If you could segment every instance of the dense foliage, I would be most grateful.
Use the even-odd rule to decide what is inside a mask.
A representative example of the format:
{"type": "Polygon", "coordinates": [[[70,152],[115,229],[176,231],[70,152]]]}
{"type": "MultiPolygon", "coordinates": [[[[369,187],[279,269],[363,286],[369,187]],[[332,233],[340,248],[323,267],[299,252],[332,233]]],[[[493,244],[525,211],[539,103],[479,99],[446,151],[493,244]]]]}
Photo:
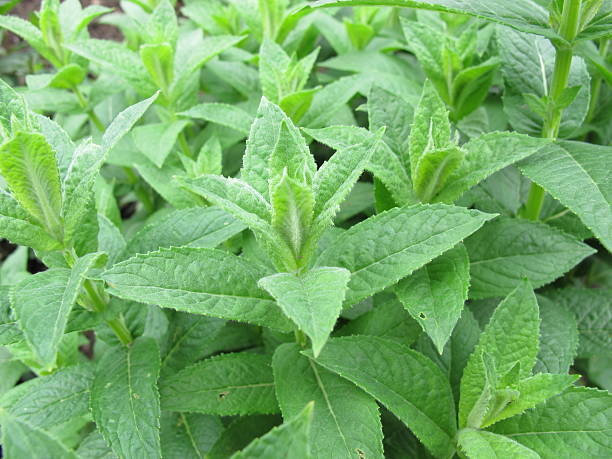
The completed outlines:
{"type": "Polygon", "coordinates": [[[132,459],[249,458],[612,458],[612,139],[612,60],[607,54],[612,33],[612,0],[348,0],[299,3],[288,0],[188,0],[176,6],[167,0],[129,0],[114,9],[72,1],[46,0],[26,20],[15,14],[18,0],[0,0],[4,47],[0,56],[0,325],[0,421],[4,458],[121,458],[132,459]],[[106,38],[91,38],[94,22],[106,33],[106,38]]]}

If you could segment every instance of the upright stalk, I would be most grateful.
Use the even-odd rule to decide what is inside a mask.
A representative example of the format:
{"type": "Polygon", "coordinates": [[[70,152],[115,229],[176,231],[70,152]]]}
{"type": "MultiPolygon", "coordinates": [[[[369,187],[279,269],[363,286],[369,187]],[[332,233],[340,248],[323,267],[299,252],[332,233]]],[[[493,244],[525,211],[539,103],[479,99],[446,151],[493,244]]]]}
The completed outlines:
{"type": "MultiPolygon", "coordinates": [[[[546,138],[555,139],[558,135],[563,109],[559,107],[558,102],[567,87],[573,55],[573,44],[578,32],[580,18],[581,0],[564,0],[561,23],[559,33],[565,42],[555,46],[556,50],[555,63],[549,97],[551,109],[544,122],[542,137],[546,138]]],[[[523,215],[526,219],[535,220],[539,219],[545,196],[545,192],[537,183],[532,183],[523,215]]]]}

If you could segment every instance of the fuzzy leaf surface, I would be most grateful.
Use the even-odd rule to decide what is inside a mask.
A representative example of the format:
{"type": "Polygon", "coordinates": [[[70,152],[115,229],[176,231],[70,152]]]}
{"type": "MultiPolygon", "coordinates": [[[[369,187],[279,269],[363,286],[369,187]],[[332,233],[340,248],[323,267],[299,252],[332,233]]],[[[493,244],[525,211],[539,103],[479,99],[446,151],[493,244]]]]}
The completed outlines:
{"type": "Polygon", "coordinates": [[[343,267],[352,272],[345,305],[351,305],[394,284],[454,246],[466,237],[476,231],[488,220],[495,216],[472,210],[439,204],[396,208],[370,218],[352,227],[338,238],[333,245],[322,252],[317,261],[318,265],[343,267]]]}
{"type": "Polygon", "coordinates": [[[265,414],[278,412],[278,406],[274,392],[274,384],[270,357],[251,353],[234,353],[220,355],[194,364],[165,379],[160,386],[161,405],[164,410],[183,412],[195,412],[225,416],[230,415],[265,414]]]}
{"type": "Polygon", "coordinates": [[[446,378],[437,366],[423,355],[395,342],[375,337],[358,336],[331,339],[315,362],[351,381],[381,402],[412,430],[415,434],[436,457],[450,458],[454,451],[452,440],[456,434],[455,411],[451,389],[446,378]]]}
{"type": "Polygon", "coordinates": [[[291,329],[291,324],[282,314],[273,300],[257,287],[257,282],[262,276],[260,268],[244,259],[220,250],[201,248],[171,248],[143,255],[137,255],[114,266],[102,276],[110,286],[110,293],[118,297],[144,303],[153,304],[182,311],[259,324],[286,331],[291,329]]]}
{"type": "Polygon", "coordinates": [[[118,348],[107,351],[98,364],[91,391],[91,409],[96,425],[117,456],[135,458],[161,458],[161,450],[159,433],[160,427],[160,409],[159,396],[156,383],[160,366],[159,350],[154,338],[140,337],[133,342],[130,348],[118,348]]]}

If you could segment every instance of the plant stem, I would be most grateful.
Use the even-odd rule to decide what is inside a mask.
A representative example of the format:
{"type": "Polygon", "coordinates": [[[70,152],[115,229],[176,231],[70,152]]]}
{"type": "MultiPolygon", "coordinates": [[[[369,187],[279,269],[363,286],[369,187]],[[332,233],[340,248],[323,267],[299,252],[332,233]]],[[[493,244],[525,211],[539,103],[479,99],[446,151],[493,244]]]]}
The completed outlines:
{"type": "Polygon", "coordinates": [[[183,131],[181,131],[178,136],[178,138],[179,144],[184,154],[189,158],[193,159],[194,156],[190,148],[185,135],[183,131]]]}
{"type": "MultiPolygon", "coordinates": [[[[104,294],[100,292],[98,286],[91,279],[84,279],[83,287],[87,295],[87,298],[91,304],[91,310],[103,315],[106,310],[108,305],[108,301],[104,294]]],[[[128,346],[133,340],[131,333],[125,324],[122,316],[120,316],[115,318],[106,320],[107,323],[114,332],[123,345],[128,346]]],[[[64,252],[64,256],[69,266],[73,266],[78,257],[77,256],[73,249],[66,249],[64,252]]]]}
{"type": "Polygon", "coordinates": [[[82,93],[76,85],[73,90],[78,100],[80,105],[85,111],[92,122],[100,132],[104,132],[105,128],[104,124],[103,124],[99,118],[91,108],[89,108],[89,105],[82,93]]]}
{"type": "MultiPolygon", "coordinates": [[[[556,46],[556,55],[551,87],[549,96],[552,109],[544,122],[542,137],[556,140],[560,127],[563,110],[557,103],[567,87],[573,55],[573,43],[578,32],[581,4],[581,0],[564,0],[562,18],[559,33],[566,42],[556,46]]],[[[545,192],[537,183],[532,183],[529,193],[527,202],[522,213],[523,217],[534,221],[539,219],[545,196],[545,192]]]]}
{"type": "MultiPolygon", "coordinates": [[[[586,122],[590,122],[593,118],[596,112],[599,95],[601,90],[602,80],[601,76],[596,76],[593,82],[590,102],[589,109],[588,113],[586,117],[586,122]]],[[[608,52],[610,40],[606,39],[602,39],[600,42],[599,53],[605,61],[608,52]]]]}

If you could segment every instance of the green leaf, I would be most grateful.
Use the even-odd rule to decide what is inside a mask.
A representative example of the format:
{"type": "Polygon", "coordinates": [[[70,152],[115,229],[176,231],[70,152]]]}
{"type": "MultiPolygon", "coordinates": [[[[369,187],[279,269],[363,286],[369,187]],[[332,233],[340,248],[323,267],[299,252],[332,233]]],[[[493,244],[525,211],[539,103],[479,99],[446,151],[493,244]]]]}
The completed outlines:
{"type": "Polygon", "coordinates": [[[349,6],[372,5],[405,7],[441,11],[459,14],[465,14],[502,24],[530,33],[538,34],[551,38],[557,38],[557,35],[548,24],[548,12],[546,8],[534,0],[518,0],[511,2],[476,0],[429,0],[425,1],[411,0],[319,0],[313,6],[349,6]]]}
{"type": "Polygon", "coordinates": [[[293,123],[279,107],[269,101],[264,97],[261,101],[247,141],[246,148],[243,160],[242,178],[266,198],[268,196],[269,188],[268,180],[271,175],[269,163],[271,155],[277,149],[283,124],[286,130],[284,147],[291,150],[278,150],[279,162],[276,172],[280,174],[285,166],[294,166],[292,162],[294,157],[305,161],[296,161],[296,165],[307,165],[312,176],[316,170],[316,166],[305,142],[298,130],[293,123]],[[291,161],[284,161],[280,158],[292,158],[291,161]],[[306,158],[310,158],[308,163],[306,163],[306,158]]]}
{"type": "Polygon", "coordinates": [[[399,301],[395,295],[382,293],[378,296],[374,297],[374,307],[369,311],[352,320],[335,332],[335,336],[364,335],[376,336],[390,340],[394,340],[401,344],[408,346],[412,344],[418,339],[422,332],[420,325],[413,319],[399,301]]]}
{"type": "Polygon", "coordinates": [[[341,311],[350,274],[348,270],[341,268],[320,267],[312,269],[302,274],[281,273],[272,275],[259,280],[259,285],[273,296],[284,313],[303,331],[311,338],[313,352],[316,357],[325,344],[341,311]]]}
{"type": "Polygon", "coordinates": [[[43,365],[52,368],[54,365],[60,342],[64,334],[69,315],[76,300],[88,271],[94,267],[100,258],[100,254],[94,253],[81,258],[77,261],[72,269],[54,268],[37,274],[25,279],[16,286],[12,294],[11,302],[21,328],[28,342],[36,353],[43,365]]]}
{"type": "Polygon", "coordinates": [[[322,252],[317,261],[318,265],[343,267],[352,272],[347,295],[346,305],[353,304],[394,284],[454,246],[466,237],[477,230],[488,220],[495,216],[458,207],[436,204],[396,208],[368,219],[352,227],[340,236],[333,245],[322,252]]]}
{"type": "Polygon", "coordinates": [[[542,187],[556,199],[578,216],[582,221],[596,236],[608,250],[612,250],[612,186],[605,172],[612,169],[612,159],[611,148],[578,142],[560,142],[549,147],[530,158],[519,163],[519,168],[528,178],[542,187]]]}
{"type": "Polygon", "coordinates": [[[26,83],[29,89],[36,90],[48,87],[63,89],[71,89],[81,84],[86,76],[86,71],[80,66],[76,64],[69,64],[62,67],[55,73],[51,74],[38,74],[26,76],[26,83]]]}
{"type": "Polygon", "coordinates": [[[548,140],[535,138],[512,132],[496,132],[485,134],[470,141],[461,147],[465,154],[461,164],[451,173],[441,191],[433,197],[433,202],[443,202],[452,203],[464,194],[468,190],[496,172],[508,166],[537,152],[548,143],[548,140]]]}
{"type": "Polygon", "coordinates": [[[578,352],[579,357],[589,357],[602,353],[612,352],[612,312],[610,308],[610,298],[612,293],[611,289],[592,289],[568,287],[567,288],[546,292],[546,297],[550,299],[556,308],[563,308],[575,314],[580,340],[578,352]]]}
{"type": "Polygon", "coordinates": [[[223,426],[221,422],[217,417],[198,414],[175,413],[163,412],[161,419],[161,435],[162,457],[166,459],[200,459],[205,457],[221,434],[223,430],[223,426]]]}
{"type": "Polygon", "coordinates": [[[93,378],[93,365],[74,365],[59,370],[51,375],[35,378],[17,386],[3,395],[0,401],[0,405],[10,416],[35,428],[49,431],[54,427],[77,417],[87,415],[89,411],[89,405],[90,389],[93,378]]]}
{"type": "Polygon", "coordinates": [[[538,350],[539,322],[538,307],[536,299],[531,286],[524,281],[500,303],[480,338],[478,344],[471,355],[465,368],[461,382],[461,396],[459,404],[459,426],[464,428],[467,424],[468,416],[477,402],[485,386],[485,371],[482,354],[486,352],[492,359],[497,374],[500,379],[513,368],[518,362],[520,366],[519,372],[521,379],[530,376],[535,363],[538,350]]]}
{"type": "Polygon", "coordinates": [[[271,206],[261,194],[243,180],[208,174],[194,179],[178,178],[179,183],[185,188],[204,197],[226,211],[230,213],[250,227],[253,231],[265,234],[271,232],[271,206]]]}
{"type": "Polygon", "coordinates": [[[243,230],[245,226],[233,217],[217,207],[194,207],[170,212],[164,217],[146,225],[135,234],[128,242],[120,257],[120,261],[138,253],[142,254],[158,250],[164,247],[200,247],[213,248],[227,240],[243,230]]]}
{"type": "Polygon", "coordinates": [[[285,121],[281,121],[278,138],[276,144],[270,154],[268,162],[269,170],[269,186],[270,190],[274,187],[286,170],[288,176],[301,184],[310,185],[317,170],[315,162],[299,130],[285,121]]]}
{"type": "Polygon", "coordinates": [[[579,377],[579,375],[559,375],[540,373],[523,380],[518,383],[517,388],[520,394],[518,398],[511,403],[498,414],[491,418],[487,419],[483,427],[489,426],[504,419],[520,414],[533,407],[562,392],[572,385],[579,377]]]}
{"type": "Polygon", "coordinates": [[[274,391],[274,385],[270,357],[255,353],[241,353],[225,354],[201,361],[182,370],[164,379],[160,385],[161,404],[164,410],[222,415],[268,414],[278,412],[278,407],[274,391]]]}
{"type": "Polygon", "coordinates": [[[381,129],[376,135],[365,140],[337,151],[331,158],[322,165],[315,175],[313,185],[315,196],[315,224],[322,229],[330,224],[339,207],[370,162],[370,159],[377,149],[379,142],[385,130],[381,129]]]}
{"type": "Polygon", "coordinates": [[[203,103],[192,107],[186,111],[179,113],[180,116],[205,120],[214,123],[234,129],[243,134],[248,135],[253,121],[253,116],[249,113],[237,106],[221,103],[203,103]]]}
{"type": "Polygon", "coordinates": [[[160,366],[159,350],[156,342],[152,338],[140,337],[133,342],[129,348],[113,348],[108,350],[98,363],[91,391],[91,408],[94,420],[98,428],[115,453],[120,457],[141,458],[161,458],[161,452],[159,432],[160,426],[160,406],[156,383],[160,366]]]}
{"type": "Polygon", "coordinates": [[[454,451],[453,442],[456,432],[454,403],[450,387],[446,378],[435,364],[421,354],[395,342],[375,337],[357,336],[331,339],[315,362],[351,381],[381,402],[411,429],[423,444],[437,457],[451,458],[454,451]]]}
{"type": "Polygon", "coordinates": [[[166,352],[162,356],[160,377],[162,380],[191,364],[203,358],[206,354],[206,350],[217,342],[226,322],[220,319],[186,313],[177,313],[172,317],[168,334],[170,338],[166,352]]]}
{"type": "Polygon", "coordinates": [[[272,208],[272,227],[290,248],[297,266],[302,266],[308,262],[311,250],[304,253],[305,248],[310,236],[310,229],[313,217],[314,196],[310,187],[288,176],[286,168],[281,178],[270,191],[270,196],[272,208]]]}
{"type": "Polygon", "coordinates": [[[595,251],[571,236],[545,224],[526,220],[501,217],[485,226],[484,230],[466,239],[465,243],[470,259],[470,272],[471,278],[470,297],[475,299],[501,296],[509,294],[526,276],[534,288],[538,288],[556,279],[595,251]]]}
{"type": "Polygon", "coordinates": [[[65,45],[68,49],[76,54],[85,58],[122,78],[126,81],[142,95],[147,97],[154,93],[156,88],[145,67],[142,63],[139,55],[122,44],[110,40],[88,39],[65,45]]]}
{"type": "MultiPolygon", "coordinates": [[[[393,195],[393,199],[400,205],[413,204],[417,202],[412,189],[412,181],[399,156],[389,148],[389,146],[383,141],[377,144],[378,148],[372,155],[367,170],[373,172],[376,178],[380,179],[393,195]]],[[[332,126],[321,129],[303,129],[306,133],[318,141],[338,150],[343,150],[361,142],[365,142],[368,137],[373,137],[372,133],[364,129],[353,126],[332,126]]]]}
{"type": "Polygon", "coordinates": [[[510,459],[539,459],[540,455],[534,451],[507,437],[489,432],[480,430],[466,428],[460,431],[458,437],[458,445],[468,458],[478,459],[488,457],[502,457],[510,459]]]}
{"type": "MultiPolygon", "coordinates": [[[[497,40],[501,61],[501,68],[504,79],[504,111],[510,123],[514,129],[520,132],[540,137],[543,124],[542,117],[525,109],[525,100],[523,94],[532,94],[537,97],[548,96],[552,85],[552,76],[554,71],[556,50],[553,45],[546,39],[523,33],[507,28],[499,27],[497,31],[497,40]]],[[[586,66],[581,57],[574,56],[571,65],[567,87],[580,87],[576,97],[567,109],[563,111],[559,133],[560,137],[570,137],[583,123],[589,107],[590,91],[590,77],[586,66]]]]}
{"type": "Polygon", "coordinates": [[[408,277],[400,281],[395,288],[395,292],[406,309],[430,337],[441,355],[447,341],[450,337],[454,327],[459,318],[468,295],[469,279],[469,261],[465,247],[460,244],[435,259],[408,277]]]}
{"type": "Polygon", "coordinates": [[[557,301],[552,301],[548,298],[540,295],[538,299],[541,320],[540,335],[540,347],[534,372],[540,373],[567,374],[577,353],[579,338],[576,320],[571,312],[557,301]]]}
{"type": "MultiPolygon", "coordinates": [[[[30,114],[26,105],[23,97],[16,92],[13,88],[2,79],[0,77],[0,140],[3,140],[3,137],[9,137],[12,130],[12,126],[16,120],[24,125],[28,124],[27,120],[30,114]]],[[[0,21],[4,20],[4,16],[0,16],[0,21]]]]}
{"type": "Polygon", "coordinates": [[[409,143],[409,148],[410,156],[402,158],[407,168],[409,164],[411,172],[411,177],[416,181],[420,175],[427,172],[421,170],[421,162],[426,155],[433,150],[440,150],[449,147],[451,144],[450,133],[450,124],[445,103],[441,99],[433,85],[430,81],[426,81],[424,86],[422,95],[414,114],[413,124],[410,132],[409,143]]]}
{"type": "Polygon", "coordinates": [[[155,93],[154,95],[127,108],[118,114],[107,128],[104,133],[101,140],[101,145],[104,159],[110,151],[133,127],[140,119],[151,105],[156,101],[159,93],[155,93]]]}
{"type": "Polygon", "coordinates": [[[295,122],[299,122],[311,106],[314,96],[320,90],[319,86],[311,89],[306,89],[286,95],[279,103],[279,107],[295,122]]]}
{"type": "Polygon", "coordinates": [[[297,415],[310,400],[314,401],[310,442],[310,447],[314,457],[326,456],[347,458],[362,457],[382,457],[382,432],[378,407],[374,399],[350,382],[319,366],[306,357],[300,354],[300,349],[296,344],[286,343],[276,349],[273,360],[274,377],[277,396],[284,418],[289,419],[297,415]]]}
{"type": "Polygon", "coordinates": [[[426,151],[420,158],[418,164],[418,169],[415,176],[413,176],[413,187],[416,195],[423,202],[430,202],[437,195],[447,182],[449,178],[460,166],[465,154],[461,148],[454,146],[450,146],[445,148],[426,151]]]}
{"type": "Polygon", "coordinates": [[[254,440],[244,449],[231,456],[232,459],[264,459],[273,457],[281,451],[286,452],[287,459],[308,459],[312,457],[310,451],[309,445],[310,429],[314,405],[311,401],[300,413],[280,426],[274,428],[264,436],[254,440]]]}
{"type": "Polygon", "coordinates": [[[52,50],[46,44],[42,34],[38,28],[31,23],[13,15],[0,14],[0,27],[9,30],[23,39],[42,56],[55,66],[60,67],[62,63],[56,58],[52,50]]]}
{"type": "Polygon", "coordinates": [[[21,420],[9,416],[4,413],[0,413],[0,418],[2,421],[2,436],[3,454],[9,458],[33,458],[44,457],[50,459],[78,459],[78,456],[58,439],[44,431],[33,427],[21,420]]]}
{"type": "Polygon", "coordinates": [[[612,396],[608,392],[587,388],[573,388],[520,415],[496,424],[492,428],[493,432],[503,435],[532,449],[545,458],[607,457],[612,446],[612,438],[609,420],[612,415],[612,396]]]}
{"type": "Polygon", "coordinates": [[[155,123],[137,127],[132,130],[132,134],[134,142],[139,151],[153,162],[157,167],[161,168],[167,157],[171,152],[176,142],[177,138],[183,130],[189,123],[187,120],[180,120],[169,123],[155,123]]]}
{"type": "Polygon", "coordinates": [[[409,150],[409,142],[410,134],[414,112],[414,108],[397,94],[391,92],[375,84],[373,84],[368,97],[368,109],[369,129],[374,132],[382,127],[386,127],[384,140],[395,153],[401,155],[401,157],[406,158],[409,150]]]}
{"type": "Polygon", "coordinates": [[[292,328],[291,324],[282,314],[272,299],[257,287],[257,281],[264,275],[258,267],[244,259],[220,250],[201,248],[171,248],[143,255],[138,255],[116,265],[102,275],[110,287],[110,293],[121,298],[157,305],[182,311],[259,324],[283,331],[287,331],[292,328]]]}
{"type": "Polygon", "coordinates": [[[42,135],[34,133],[17,132],[13,139],[3,144],[0,148],[0,170],[13,195],[22,206],[56,238],[60,238],[62,225],[60,216],[62,203],[61,190],[57,163],[53,151],[42,135]]]}
{"type": "MultiPolygon", "coordinates": [[[[168,95],[170,85],[174,78],[173,60],[174,56],[173,48],[170,43],[165,42],[156,44],[144,44],[140,46],[139,51],[140,57],[144,66],[148,72],[151,78],[164,93],[168,95]]],[[[164,3],[163,1],[160,5],[164,3]]]]}
{"type": "Polygon", "coordinates": [[[38,223],[34,222],[32,218],[25,209],[22,208],[14,198],[4,191],[0,189],[0,237],[6,238],[13,243],[28,246],[36,250],[47,251],[61,249],[61,243],[57,240],[51,237],[38,223]]]}

